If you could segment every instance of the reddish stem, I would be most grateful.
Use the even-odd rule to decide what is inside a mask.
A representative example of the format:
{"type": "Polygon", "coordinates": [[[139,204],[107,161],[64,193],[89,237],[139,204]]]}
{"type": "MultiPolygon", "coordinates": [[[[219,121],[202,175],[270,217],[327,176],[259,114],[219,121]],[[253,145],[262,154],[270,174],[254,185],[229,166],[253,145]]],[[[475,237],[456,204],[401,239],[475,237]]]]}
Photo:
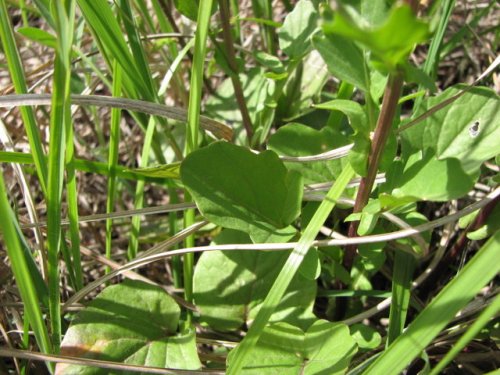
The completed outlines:
{"type": "MultiPolygon", "coordinates": [[[[355,213],[361,212],[367,203],[374,183],[382,153],[387,140],[390,134],[393,120],[397,107],[403,81],[401,74],[397,73],[391,75],[385,90],[382,106],[375,130],[368,159],[368,169],[366,177],[362,178],[357,194],[353,211],[355,213]]],[[[350,269],[357,251],[357,246],[354,245],[346,247],[343,263],[346,269],[350,269]]],[[[359,221],[353,221],[350,225],[348,233],[348,237],[356,237],[359,221]]]]}

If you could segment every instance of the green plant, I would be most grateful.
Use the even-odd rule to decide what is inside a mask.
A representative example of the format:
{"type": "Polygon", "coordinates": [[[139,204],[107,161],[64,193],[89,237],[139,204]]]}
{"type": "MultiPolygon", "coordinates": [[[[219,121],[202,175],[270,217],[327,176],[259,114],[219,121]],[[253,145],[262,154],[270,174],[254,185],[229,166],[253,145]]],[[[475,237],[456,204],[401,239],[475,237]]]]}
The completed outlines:
{"type": "MultiPolygon", "coordinates": [[[[20,337],[12,341],[5,334],[0,356],[15,359],[0,363],[0,371],[48,371],[60,374],[150,373],[309,374],[397,374],[405,369],[437,372],[459,366],[470,372],[495,370],[499,364],[463,362],[461,350],[498,345],[498,288],[494,282],[500,268],[499,171],[500,99],[488,84],[500,58],[481,59],[482,72],[475,77],[461,75],[448,84],[439,70],[455,62],[450,52],[478,43],[495,51],[499,32],[487,27],[476,33],[462,28],[463,46],[449,32],[452,13],[464,17],[454,0],[437,1],[427,8],[415,1],[336,1],[333,8],[324,0],[283,1],[274,9],[270,0],[253,0],[247,10],[238,1],[154,0],[99,2],[83,0],[20,2],[0,0],[1,47],[14,88],[4,87],[0,107],[20,107],[21,126],[14,115],[1,133],[3,174],[0,178],[0,230],[9,272],[0,281],[17,287],[4,296],[16,309],[7,325],[22,328],[20,337]],[[33,48],[54,54],[50,83],[38,82],[22,63],[33,48]],[[38,200],[47,210],[47,220],[23,223],[23,201],[38,200]],[[20,152],[6,143],[10,129],[23,129],[30,150],[20,152]],[[20,197],[11,192],[15,179],[30,181],[20,197]],[[24,174],[14,178],[9,165],[21,164],[24,174]],[[106,208],[104,213],[89,212],[89,201],[106,208]],[[19,12],[22,26],[11,22],[19,12]],[[25,358],[46,361],[34,366],[25,358]],[[36,90],[43,83],[50,95],[36,90]],[[46,226],[47,244],[40,239],[46,226]]],[[[497,4],[475,10],[472,22],[488,24],[497,4]]]]}

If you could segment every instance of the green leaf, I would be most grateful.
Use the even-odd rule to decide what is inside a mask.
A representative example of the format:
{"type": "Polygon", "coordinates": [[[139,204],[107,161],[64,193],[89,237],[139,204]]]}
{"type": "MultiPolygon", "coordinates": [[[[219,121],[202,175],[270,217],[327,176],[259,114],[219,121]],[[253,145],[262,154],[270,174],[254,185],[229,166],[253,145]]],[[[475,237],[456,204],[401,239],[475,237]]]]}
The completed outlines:
{"type": "Polygon", "coordinates": [[[227,228],[238,229],[250,234],[258,232],[268,232],[273,233],[276,229],[285,228],[297,218],[300,212],[302,193],[302,177],[295,171],[288,171],[275,153],[269,150],[257,155],[242,147],[223,142],[216,142],[187,156],[181,165],[181,177],[183,182],[196,201],[198,207],[204,216],[216,224],[227,228]]]}
{"type": "MultiPolygon", "coordinates": [[[[213,119],[233,124],[236,138],[241,144],[247,144],[246,134],[243,128],[240,109],[235,98],[234,89],[230,77],[222,82],[217,89],[215,94],[208,99],[205,107],[206,115],[213,119]]],[[[256,124],[260,113],[264,110],[266,101],[271,97],[272,91],[272,81],[268,79],[264,76],[264,71],[261,67],[256,67],[239,74],[240,79],[252,124],[256,124]]]]}
{"type": "Polygon", "coordinates": [[[357,344],[360,349],[365,349],[365,350],[377,348],[381,343],[381,335],[374,329],[370,327],[363,324],[355,324],[349,327],[351,336],[355,340],[357,344]]]}
{"type": "MultiPolygon", "coordinates": [[[[197,20],[199,0],[174,0],[174,4],[176,8],[181,14],[194,21],[196,21],[197,20]]],[[[215,11],[217,2],[213,2],[211,13],[213,14],[215,11]]]]}
{"type": "MultiPolygon", "coordinates": [[[[256,51],[254,54],[255,59],[264,67],[270,70],[275,73],[285,73],[285,68],[283,64],[279,58],[275,56],[262,51],[256,51]]],[[[243,69],[240,70],[244,70],[244,67],[243,69]]]]}
{"type": "Polygon", "coordinates": [[[366,115],[363,108],[359,103],[350,100],[336,99],[334,100],[314,105],[314,107],[320,109],[324,109],[332,111],[339,111],[346,115],[349,119],[350,124],[354,131],[358,132],[365,135],[369,135],[371,130],[368,123],[366,115]]]}
{"type": "MultiPolygon", "coordinates": [[[[265,328],[254,350],[252,363],[245,366],[240,374],[278,374],[282,375],[309,374],[327,374],[332,375],[345,373],[352,357],[357,351],[356,343],[350,335],[348,327],[340,323],[333,323],[318,319],[305,333],[298,328],[285,323],[271,324],[265,328]]],[[[232,350],[229,355],[228,359],[229,365],[234,355],[232,350]]]]}
{"type": "MultiPolygon", "coordinates": [[[[201,364],[198,358],[194,333],[176,334],[180,313],[180,309],[173,299],[159,287],[136,281],[127,280],[121,284],[107,287],[83,310],[76,315],[69,328],[62,343],[61,354],[95,359],[110,360],[129,364],[182,369],[199,369],[201,364]]],[[[63,374],[107,374],[108,370],[90,367],[62,364],[58,364],[56,372],[63,374]]]]}
{"type": "Polygon", "coordinates": [[[372,244],[366,244],[360,245],[358,249],[360,255],[355,258],[353,267],[351,271],[351,287],[355,290],[371,290],[372,287],[370,279],[383,265],[386,259],[386,255],[384,251],[385,243],[376,243],[372,244]]]}
{"type": "Polygon", "coordinates": [[[17,28],[17,32],[27,38],[33,41],[49,47],[55,49],[57,44],[56,36],[47,32],[47,31],[38,28],[30,27],[23,27],[18,29],[17,28]]]}
{"type": "Polygon", "coordinates": [[[179,179],[180,177],[179,175],[180,163],[178,162],[168,164],[155,166],[142,168],[127,169],[124,171],[151,178],[170,178],[179,179]]]}
{"type": "MultiPolygon", "coordinates": [[[[483,87],[476,87],[467,91],[451,104],[444,107],[402,133],[403,142],[403,153],[409,154],[416,150],[431,148],[435,150],[437,156],[439,160],[450,158],[458,159],[464,171],[472,175],[483,162],[496,156],[498,152],[498,140],[500,136],[500,102],[499,97],[493,90],[483,87]]],[[[422,103],[422,113],[452,97],[460,92],[464,87],[457,86],[448,89],[440,95],[430,98],[422,103]]]]}
{"type": "Polygon", "coordinates": [[[498,260],[500,256],[500,232],[497,232],[476,254],[456,276],[426,307],[413,321],[401,336],[399,336],[389,348],[380,355],[377,359],[363,374],[369,375],[388,374],[386,375],[398,374],[416,358],[437,336],[455,316],[480,290],[496,276],[500,270],[500,264],[498,260]]]}
{"type": "Polygon", "coordinates": [[[476,230],[467,234],[467,238],[474,240],[482,240],[492,235],[496,231],[500,228],[500,206],[497,204],[491,213],[488,217],[485,224],[476,230]]]}
{"type": "MultiPolygon", "coordinates": [[[[279,271],[288,256],[288,252],[272,252],[248,251],[226,252],[215,251],[203,253],[196,265],[194,275],[194,296],[195,302],[200,311],[202,321],[207,323],[211,328],[222,331],[230,331],[240,328],[244,325],[250,325],[260,309],[264,299],[279,271]]],[[[316,293],[316,284],[312,278],[308,280],[297,274],[286,294],[270,320],[275,322],[286,321],[293,325],[307,326],[314,317],[312,310],[316,293]]],[[[248,243],[250,238],[244,233],[233,230],[225,230],[213,240],[215,244],[248,243]]]]}
{"type": "Polygon", "coordinates": [[[318,15],[311,1],[305,0],[300,0],[295,6],[292,12],[289,13],[286,17],[282,27],[279,29],[278,33],[280,48],[292,59],[298,59],[309,52],[311,45],[310,38],[317,26],[318,15]]]}
{"type": "Polygon", "coordinates": [[[229,362],[227,370],[228,375],[234,375],[239,374],[247,361],[249,355],[257,343],[272,314],[278,306],[290,284],[300,267],[300,266],[324,222],[329,215],[335,204],[351,179],[355,175],[351,167],[347,164],[342,171],[328,192],[305,229],[302,236],[290,254],[285,264],[279,273],[263,303],[263,305],[244,339],[233,352],[233,360],[229,362]]]}
{"type": "Polygon", "coordinates": [[[370,85],[369,76],[367,76],[365,62],[363,54],[360,48],[356,46],[353,42],[345,38],[338,36],[331,36],[318,33],[313,36],[313,44],[325,61],[331,74],[341,80],[356,86],[366,92],[370,85]]]}
{"type": "MultiPolygon", "coordinates": [[[[274,151],[281,155],[298,157],[299,156],[308,156],[322,153],[345,145],[349,143],[347,138],[338,131],[329,127],[317,130],[302,124],[296,123],[291,123],[279,128],[270,138],[268,144],[269,149],[274,151]]],[[[288,169],[300,172],[304,178],[305,183],[323,182],[335,179],[340,172],[342,167],[340,160],[330,160],[328,161],[319,161],[312,163],[285,163],[288,169]]]]}
{"type": "Polygon", "coordinates": [[[421,69],[414,66],[408,62],[405,62],[402,66],[404,73],[405,81],[409,83],[416,83],[427,90],[433,93],[436,91],[436,87],[435,82],[432,78],[421,69]]]}
{"type": "Polygon", "coordinates": [[[300,268],[299,269],[300,274],[304,277],[309,280],[315,280],[320,276],[321,272],[321,264],[319,258],[318,252],[316,248],[310,248],[305,256],[300,268]]]}
{"type": "Polygon", "coordinates": [[[417,43],[425,41],[429,35],[428,24],[418,19],[408,4],[396,5],[393,9],[392,9],[385,22],[377,27],[367,26],[361,22],[363,19],[353,8],[345,7],[341,8],[335,15],[333,22],[325,23],[322,30],[328,35],[330,34],[339,35],[362,44],[372,52],[374,58],[382,63],[386,69],[393,70],[401,63],[405,61],[407,57],[417,43]]]}
{"type": "Polygon", "coordinates": [[[458,160],[454,159],[439,160],[433,155],[432,151],[423,156],[421,152],[417,152],[409,157],[405,165],[395,163],[393,167],[386,175],[388,188],[393,189],[393,195],[400,197],[413,197],[417,200],[440,201],[445,201],[458,198],[464,196],[474,185],[475,179],[464,172],[458,160]]]}
{"type": "Polygon", "coordinates": [[[354,144],[348,155],[348,160],[355,172],[359,175],[364,177],[367,173],[368,167],[368,156],[370,151],[371,143],[370,139],[365,136],[361,134],[358,134],[352,137],[354,144]]]}

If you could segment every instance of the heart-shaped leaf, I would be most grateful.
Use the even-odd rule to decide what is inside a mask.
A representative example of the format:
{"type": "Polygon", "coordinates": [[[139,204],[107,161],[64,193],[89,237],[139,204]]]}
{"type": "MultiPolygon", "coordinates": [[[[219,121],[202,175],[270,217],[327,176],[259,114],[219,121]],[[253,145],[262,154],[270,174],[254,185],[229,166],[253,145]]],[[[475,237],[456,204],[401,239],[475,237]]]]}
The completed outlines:
{"type": "MultiPolygon", "coordinates": [[[[64,337],[60,353],[65,355],[119,362],[130,364],[181,369],[199,369],[201,365],[197,353],[194,333],[176,334],[180,313],[180,309],[173,299],[160,288],[141,282],[128,280],[120,284],[107,287],[83,310],[76,315],[64,337]]],[[[91,367],[63,364],[57,364],[56,374],[108,374],[109,370],[91,367]]]]}
{"type": "MultiPolygon", "coordinates": [[[[194,275],[194,294],[195,302],[200,311],[202,321],[208,323],[211,328],[222,331],[228,331],[240,328],[245,324],[251,324],[289,253],[275,253],[255,251],[220,252],[216,251],[203,253],[196,265],[194,275]]],[[[307,326],[314,317],[312,310],[316,293],[316,281],[297,275],[289,288],[287,293],[270,321],[286,321],[292,324],[303,326],[307,326]]],[[[245,233],[226,229],[213,241],[218,244],[231,243],[248,243],[249,239],[245,233]]]]}
{"type": "MultiPolygon", "coordinates": [[[[243,368],[242,374],[257,374],[261,375],[274,374],[286,375],[305,374],[344,374],[352,357],[357,352],[357,346],[354,340],[350,335],[348,327],[340,323],[333,323],[318,319],[305,333],[298,328],[285,323],[272,324],[265,328],[252,354],[253,359],[250,364],[243,368]]],[[[231,361],[238,349],[237,348],[229,354],[227,365],[231,366],[231,361]]]]}
{"type": "Polygon", "coordinates": [[[289,225],[297,218],[300,212],[302,193],[302,177],[295,171],[288,171],[275,153],[271,151],[266,151],[256,155],[246,148],[223,142],[216,142],[189,155],[183,162],[181,166],[181,179],[194,198],[198,207],[204,216],[216,224],[225,227],[243,231],[251,235],[266,232],[272,233],[289,225]]]}

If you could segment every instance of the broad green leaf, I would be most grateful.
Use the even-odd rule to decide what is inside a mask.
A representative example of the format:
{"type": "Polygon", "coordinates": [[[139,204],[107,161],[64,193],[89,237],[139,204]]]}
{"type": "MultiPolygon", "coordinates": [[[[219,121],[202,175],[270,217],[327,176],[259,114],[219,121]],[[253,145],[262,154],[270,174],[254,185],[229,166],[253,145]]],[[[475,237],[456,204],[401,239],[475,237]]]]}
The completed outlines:
{"type": "MultiPolygon", "coordinates": [[[[458,159],[463,169],[470,174],[474,173],[484,161],[494,157],[498,154],[498,141],[500,137],[500,98],[493,90],[483,87],[476,87],[469,90],[451,104],[444,107],[402,133],[403,142],[403,152],[409,154],[416,150],[431,148],[435,150],[437,156],[439,160],[450,158],[458,159]]],[[[458,86],[448,89],[440,95],[430,98],[421,104],[422,113],[452,97],[460,92],[464,87],[458,86]]]]}
{"type": "Polygon", "coordinates": [[[38,28],[30,27],[23,27],[18,29],[17,28],[17,32],[27,38],[33,41],[49,47],[55,49],[57,43],[56,36],[47,32],[47,31],[38,28]]]}
{"type": "Polygon", "coordinates": [[[359,348],[367,350],[370,349],[374,349],[378,347],[381,343],[382,339],[380,334],[374,329],[366,325],[362,324],[355,324],[349,327],[351,336],[356,342],[359,348]]]}
{"type": "MultiPolygon", "coordinates": [[[[208,99],[205,107],[206,115],[213,119],[222,121],[233,125],[236,139],[242,144],[247,144],[246,134],[243,129],[240,109],[235,98],[234,90],[231,79],[229,78],[222,82],[217,89],[215,94],[208,99]]],[[[259,113],[265,108],[265,104],[272,92],[272,81],[264,77],[264,70],[261,68],[252,68],[245,72],[238,75],[241,82],[245,99],[249,112],[252,124],[256,124],[259,113]]]]}
{"type": "MultiPolygon", "coordinates": [[[[332,375],[345,373],[352,357],[357,351],[356,343],[350,335],[348,327],[340,323],[333,323],[318,319],[305,333],[298,328],[285,323],[271,324],[265,328],[253,352],[253,361],[242,369],[241,374],[261,374],[265,375],[270,374],[290,375],[301,374],[307,375],[320,374],[327,374],[332,375]]],[[[233,356],[231,351],[228,358],[229,365],[233,356]]]]}
{"type": "Polygon", "coordinates": [[[317,50],[312,50],[301,62],[301,68],[294,70],[292,77],[288,80],[283,93],[279,100],[277,111],[277,115],[285,121],[291,121],[310,111],[312,104],[320,100],[320,95],[323,87],[330,76],[326,64],[317,50]]]}
{"type": "Polygon", "coordinates": [[[400,163],[395,163],[386,175],[388,188],[393,189],[393,195],[400,197],[413,197],[417,200],[440,201],[445,201],[458,198],[464,196],[474,185],[475,179],[464,172],[458,160],[452,159],[439,160],[433,155],[432,150],[423,156],[421,152],[417,152],[409,157],[404,166],[400,163]]]}
{"type": "Polygon", "coordinates": [[[441,291],[411,323],[402,335],[398,337],[390,347],[379,356],[375,362],[363,373],[367,375],[376,375],[381,374],[394,375],[399,374],[427,347],[455,316],[477,293],[497,275],[500,270],[500,264],[498,260],[500,256],[500,232],[497,233],[484,245],[451,282],[446,285],[441,291]]]}
{"type": "Polygon", "coordinates": [[[271,231],[273,232],[263,231],[256,231],[252,232],[251,238],[254,243],[272,243],[287,242],[296,236],[298,232],[296,228],[291,225],[284,228],[271,231]]]}
{"type": "Polygon", "coordinates": [[[282,27],[279,29],[278,34],[280,47],[290,58],[297,59],[308,53],[311,47],[310,37],[317,27],[318,16],[312,2],[308,0],[300,0],[294,7],[293,11],[289,13],[286,17],[282,27]]]}
{"type": "Polygon", "coordinates": [[[272,233],[277,229],[285,228],[297,218],[300,212],[302,193],[302,177],[295,171],[288,171],[275,153],[269,150],[257,155],[242,147],[223,142],[216,142],[209,146],[196,151],[187,156],[181,165],[181,179],[194,198],[198,207],[204,216],[216,224],[228,228],[237,229],[250,234],[258,232],[267,232],[272,233]]]}
{"type": "Polygon", "coordinates": [[[432,93],[436,91],[436,87],[435,82],[432,78],[421,69],[414,66],[410,62],[405,62],[402,67],[404,74],[405,81],[409,83],[416,83],[420,85],[418,86],[424,88],[432,93]]]}
{"type": "Polygon", "coordinates": [[[299,269],[300,274],[304,277],[309,280],[315,280],[320,276],[321,272],[321,264],[319,258],[318,252],[316,248],[312,247],[307,253],[299,269]]]}
{"type": "Polygon", "coordinates": [[[371,144],[369,136],[371,130],[365,113],[362,106],[358,103],[353,101],[337,99],[331,101],[322,103],[315,105],[316,108],[339,111],[345,114],[349,119],[351,126],[355,132],[352,138],[354,145],[350,151],[348,157],[350,163],[355,172],[361,176],[366,176],[367,170],[367,162],[371,144]]]}
{"type": "MultiPolygon", "coordinates": [[[[370,279],[377,272],[378,272],[383,265],[386,259],[386,255],[384,251],[385,243],[376,243],[372,244],[366,244],[360,245],[358,249],[359,255],[355,258],[353,267],[351,271],[351,287],[355,290],[369,290],[373,289],[370,279]]],[[[381,232],[382,231],[375,231],[374,235],[381,232]]]]}
{"type": "Polygon", "coordinates": [[[354,144],[348,155],[348,160],[355,172],[359,175],[364,177],[367,173],[368,167],[368,156],[370,151],[371,143],[370,139],[365,136],[361,134],[357,134],[352,137],[354,144]]]}
{"type": "Polygon", "coordinates": [[[361,0],[360,7],[360,13],[367,22],[374,27],[382,24],[385,20],[390,9],[391,2],[383,0],[384,1],[376,0],[377,1],[369,0],[361,0]]]}
{"type": "MultiPolygon", "coordinates": [[[[264,67],[275,73],[281,73],[285,72],[285,68],[283,64],[279,58],[275,56],[262,51],[256,51],[254,54],[255,59],[264,67]]],[[[244,67],[243,69],[240,70],[244,70],[244,67]]]]}
{"type": "MultiPolygon", "coordinates": [[[[130,364],[182,369],[199,369],[201,365],[197,353],[195,338],[193,333],[176,334],[180,313],[180,309],[173,299],[160,288],[141,282],[128,280],[120,284],[107,287],[83,310],[77,314],[66,333],[62,343],[61,354],[96,359],[108,360],[130,364]]],[[[108,370],[90,367],[62,364],[57,364],[56,374],[107,374],[108,370]]]]}
{"type": "MultiPolygon", "coordinates": [[[[231,331],[251,324],[280,269],[288,256],[288,252],[272,252],[248,251],[226,252],[215,251],[203,253],[196,265],[194,275],[194,296],[195,302],[200,311],[201,320],[207,323],[211,328],[222,331],[231,331]]],[[[275,322],[284,321],[301,326],[307,326],[314,317],[312,310],[316,293],[316,282],[306,279],[300,275],[296,275],[286,295],[271,318],[275,322]]],[[[238,243],[248,243],[250,239],[245,233],[233,230],[225,230],[213,240],[215,244],[238,243]]]]}
{"type": "Polygon", "coordinates": [[[313,45],[319,52],[325,61],[331,74],[343,81],[347,82],[356,86],[366,92],[370,84],[363,54],[360,48],[356,46],[353,42],[340,36],[325,35],[318,33],[313,36],[313,45]]]}
{"type": "MultiPolygon", "coordinates": [[[[269,139],[268,147],[279,154],[287,156],[308,156],[322,153],[345,145],[349,143],[346,137],[336,130],[328,127],[318,130],[299,123],[291,123],[279,128],[269,139]]],[[[310,163],[286,163],[287,169],[299,171],[304,178],[305,183],[323,182],[335,179],[341,171],[341,160],[330,160],[310,163]]]]}
{"type": "Polygon", "coordinates": [[[313,106],[319,109],[324,109],[332,111],[339,111],[346,115],[349,119],[350,124],[354,131],[361,133],[368,136],[371,130],[368,123],[367,118],[362,106],[358,103],[354,101],[340,99],[336,99],[331,101],[320,103],[313,106]]]}
{"type": "Polygon", "coordinates": [[[238,375],[248,360],[248,358],[258,341],[269,320],[285,294],[312,244],[319,232],[321,227],[327,218],[349,182],[355,174],[350,166],[346,165],[328,192],[306,227],[300,240],[294,247],[283,267],[280,271],[264,301],[261,309],[256,316],[254,321],[243,340],[233,352],[233,360],[230,361],[227,370],[228,375],[238,375]]]}
{"type": "Polygon", "coordinates": [[[368,26],[362,23],[363,18],[352,8],[348,7],[343,7],[336,13],[332,22],[325,23],[323,27],[325,34],[339,35],[362,44],[372,52],[374,58],[382,63],[386,69],[393,70],[401,63],[403,63],[416,44],[425,41],[429,34],[428,25],[424,22],[418,19],[408,4],[394,6],[384,23],[376,27],[368,26]]]}

